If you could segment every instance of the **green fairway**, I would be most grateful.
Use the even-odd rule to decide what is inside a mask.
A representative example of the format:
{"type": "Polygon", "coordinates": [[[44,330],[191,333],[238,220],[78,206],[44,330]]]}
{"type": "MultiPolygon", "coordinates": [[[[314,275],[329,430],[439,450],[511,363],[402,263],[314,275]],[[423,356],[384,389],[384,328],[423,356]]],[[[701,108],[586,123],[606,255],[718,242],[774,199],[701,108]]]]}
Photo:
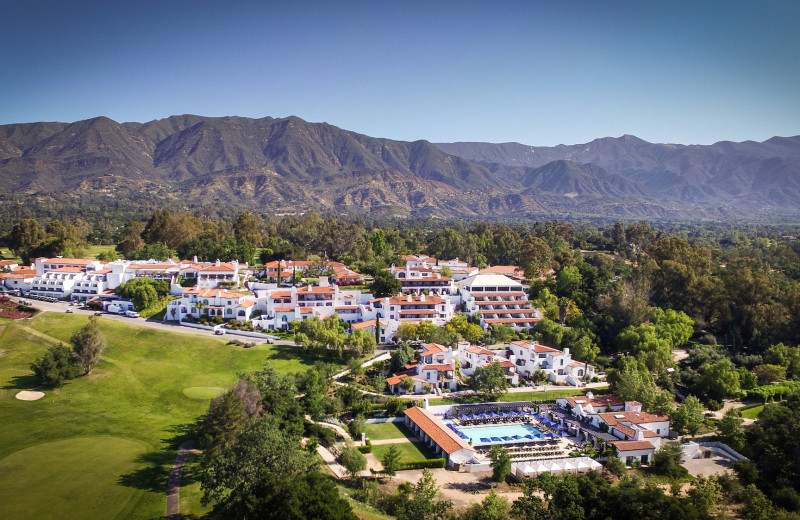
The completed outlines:
{"type": "Polygon", "coordinates": [[[80,519],[113,518],[126,506],[136,492],[135,488],[117,485],[120,475],[134,471],[139,465],[136,460],[147,451],[143,445],[133,440],[111,437],[79,437],[41,444],[16,452],[0,461],[0,518],[17,518],[58,519],[66,517],[80,519]]]}
{"type": "Polygon", "coordinates": [[[413,434],[408,429],[403,423],[397,422],[388,422],[386,423],[368,423],[364,425],[364,430],[368,438],[373,441],[378,440],[401,438],[414,438],[413,434]]]}
{"type": "MultiPolygon", "coordinates": [[[[588,389],[584,388],[564,387],[554,387],[545,391],[508,392],[496,399],[500,402],[531,401],[553,401],[558,398],[567,397],[586,394],[586,392],[591,391],[596,394],[601,394],[608,391],[606,387],[588,389]]],[[[465,396],[467,397],[447,398],[429,398],[429,405],[462,404],[484,402],[479,396],[465,396]]]]}
{"type": "MultiPolygon", "coordinates": [[[[312,365],[315,359],[306,357],[296,348],[267,345],[249,349],[230,345],[222,338],[167,332],[101,318],[99,325],[109,345],[91,375],[71,380],[59,389],[43,388],[47,395],[38,401],[24,402],[13,398],[19,390],[34,390],[39,384],[28,366],[56,340],[68,344],[71,334],[87,323],[87,315],[45,313],[32,319],[19,322],[0,319],[0,470],[10,463],[15,468],[29,467],[43,470],[34,474],[8,470],[0,472],[0,490],[10,494],[0,496],[0,518],[47,518],[54,514],[61,518],[117,518],[150,519],[164,516],[167,477],[176,457],[177,445],[187,437],[190,426],[206,411],[210,399],[235,382],[238,372],[257,370],[268,360],[280,372],[300,371],[312,365]],[[122,509],[71,507],[65,500],[74,496],[103,504],[106,496],[122,509]],[[100,469],[84,458],[87,438],[93,438],[106,461],[100,469]],[[68,477],[70,468],[87,473],[85,478],[68,477]],[[58,459],[41,454],[58,452],[58,459]],[[80,493],[70,486],[80,483],[80,493]],[[42,486],[46,491],[37,491],[32,486],[42,486]]],[[[194,485],[190,479],[183,484],[194,485]]]]}

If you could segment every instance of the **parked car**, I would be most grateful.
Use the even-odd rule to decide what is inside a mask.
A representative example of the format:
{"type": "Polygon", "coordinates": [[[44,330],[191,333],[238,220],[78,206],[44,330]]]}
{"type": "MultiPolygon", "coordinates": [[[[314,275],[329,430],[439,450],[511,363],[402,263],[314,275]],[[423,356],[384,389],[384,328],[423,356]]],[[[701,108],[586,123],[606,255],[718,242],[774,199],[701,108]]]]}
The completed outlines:
{"type": "Polygon", "coordinates": [[[225,333],[226,332],[222,329],[215,329],[215,334],[218,335],[224,335],[225,333]]]}
{"type": "Polygon", "coordinates": [[[125,316],[128,317],[132,318],[136,318],[140,317],[140,314],[138,312],[132,311],[131,312],[130,310],[125,312],[125,316]]]}

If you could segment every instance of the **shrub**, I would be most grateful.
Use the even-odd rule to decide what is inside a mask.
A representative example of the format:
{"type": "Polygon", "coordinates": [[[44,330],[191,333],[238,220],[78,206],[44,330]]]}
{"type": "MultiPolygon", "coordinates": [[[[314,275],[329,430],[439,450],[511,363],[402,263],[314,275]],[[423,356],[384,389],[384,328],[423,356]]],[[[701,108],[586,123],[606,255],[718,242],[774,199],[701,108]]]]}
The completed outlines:
{"type": "Polygon", "coordinates": [[[402,462],[399,465],[398,469],[401,470],[415,469],[434,468],[446,468],[446,459],[442,458],[437,459],[432,459],[412,461],[402,462]]]}
{"type": "Polygon", "coordinates": [[[357,447],[358,451],[362,453],[363,454],[372,453],[372,446],[370,445],[366,445],[364,446],[359,446],[357,447]]]}

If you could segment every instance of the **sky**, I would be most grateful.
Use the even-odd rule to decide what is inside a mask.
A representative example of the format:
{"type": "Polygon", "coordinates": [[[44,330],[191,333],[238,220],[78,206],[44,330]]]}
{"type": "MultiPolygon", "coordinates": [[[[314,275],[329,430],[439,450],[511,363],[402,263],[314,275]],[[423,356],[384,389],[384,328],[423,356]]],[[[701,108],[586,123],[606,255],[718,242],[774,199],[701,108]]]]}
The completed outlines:
{"type": "Polygon", "coordinates": [[[42,121],[72,122],[102,115],[120,122],[144,122],[179,114],[210,116],[285,117],[292,115],[373,136],[400,140],[518,142],[534,146],[584,143],[600,137],[632,134],[651,142],[691,144],[765,139],[800,134],[800,1],[741,1],[496,1],[488,2],[427,0],[315,2],[293,1],[149,1],[124,2],[0,0],[0,124],[42,121]]]}

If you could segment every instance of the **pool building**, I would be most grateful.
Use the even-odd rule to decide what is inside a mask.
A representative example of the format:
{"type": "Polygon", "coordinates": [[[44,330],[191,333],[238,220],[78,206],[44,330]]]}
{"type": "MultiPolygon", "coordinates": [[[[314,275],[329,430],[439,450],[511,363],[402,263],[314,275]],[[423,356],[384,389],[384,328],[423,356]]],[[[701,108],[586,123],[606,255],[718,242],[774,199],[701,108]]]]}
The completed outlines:
{"type": "Polygon", "coordinates": [[[575,445],[568,437],[564,427],[550,420],[537,405],[530,402],[511,402],[507,403],[492,403],[415,407],[405,410],[403,420],[405,425],[440,457],[446,459],[448,469],[471,472],[490,470],[489,452],[493,446],[499,445],[507,449],[515,463],[531,463],[566,458],[575,445]]]}

